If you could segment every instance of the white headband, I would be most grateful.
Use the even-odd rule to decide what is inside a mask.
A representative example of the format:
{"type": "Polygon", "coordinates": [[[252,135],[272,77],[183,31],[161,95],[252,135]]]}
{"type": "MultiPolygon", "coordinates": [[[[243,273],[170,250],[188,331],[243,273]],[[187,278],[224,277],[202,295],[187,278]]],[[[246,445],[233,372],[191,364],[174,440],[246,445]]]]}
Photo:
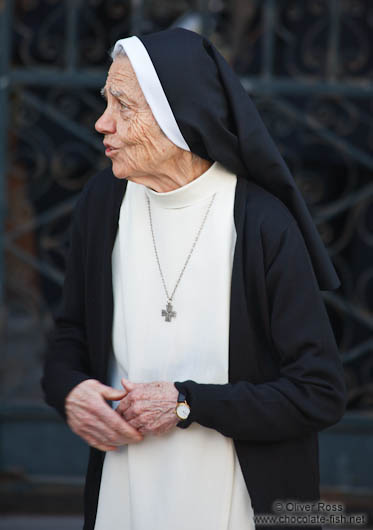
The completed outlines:
{"type": "Polygon", "coordinates": [[[151,59],[142,41],[136,35],[116,41],[112,54],[115,57],[121,47],[126,53],[136,74],[137,79],[144,95],[158,124],[168,138],[179,147],[185,150],[190,151],[189,147],[181,133],[166,96],[151,59]]]}

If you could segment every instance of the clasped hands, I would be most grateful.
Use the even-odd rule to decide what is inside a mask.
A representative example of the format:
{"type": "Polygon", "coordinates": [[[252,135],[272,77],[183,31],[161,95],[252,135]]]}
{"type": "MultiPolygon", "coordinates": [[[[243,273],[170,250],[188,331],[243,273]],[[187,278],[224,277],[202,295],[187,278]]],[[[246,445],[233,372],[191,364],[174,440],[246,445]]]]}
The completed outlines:
{"type": "Polygon", "coordinates": [[[178,423],[179,419],[175,413],[175,408],[177,404],[178,391],[173,383],[160,381],[147,383],[134,383],[124,378],[121,380],[124,390],[118,390],[103,384],[94,379],[85,380],[72,389],[65,399],[65,408],[68,424],[72,431],[81,437],[90,445],[103,451],[112,451],[125,444],[140,442],[145,435],[160,435],[166,433],[178,423]],[[105,400],[119,401],[117,408],[113,409],[105,400]]]}

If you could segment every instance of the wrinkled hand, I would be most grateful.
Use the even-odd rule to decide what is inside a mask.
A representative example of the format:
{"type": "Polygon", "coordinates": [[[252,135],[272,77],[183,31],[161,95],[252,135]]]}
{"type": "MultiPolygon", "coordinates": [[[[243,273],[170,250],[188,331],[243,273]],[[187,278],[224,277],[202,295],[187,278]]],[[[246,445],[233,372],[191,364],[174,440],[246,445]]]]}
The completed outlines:
{"type": "Polygon", "coordinates": [[[90,379],[82,382],[73,388],[67,396],[65,400],[65,409],[67,417],[67,422],[72,431],[84,439],[90,445],[103,451],[111,451],[122,445],[139,442],[143,439],[143,435],[121,417],[115,411],[105,400],[110,400],[114,401],[122,399],[127,391],[118,390],[105,385],[94,379],[90,379]]]}
{"type": "Polygon", "coordinates": [[[120,402],[116,410],[131,426],[137,429],[140,433],[156,435],[164,434],[170,430],[180,421],[175,413],[175,409],[177,405],[178,391],[172,382],[163,382],[135,383],[123,378],[122,384],[128,393],[120,402]]]}

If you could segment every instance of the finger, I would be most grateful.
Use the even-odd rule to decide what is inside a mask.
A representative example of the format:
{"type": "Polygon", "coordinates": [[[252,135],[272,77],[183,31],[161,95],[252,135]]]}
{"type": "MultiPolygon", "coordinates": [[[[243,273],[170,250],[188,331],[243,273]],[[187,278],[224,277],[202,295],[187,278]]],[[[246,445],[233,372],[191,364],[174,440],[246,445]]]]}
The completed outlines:
{"type": "Polygon", "coordinates": [[[101,417],[104,424],[117,434],[121,436],[125,435],[125,436],[133,438],[138,438],[140,435],[137,430],[130,425],[124,418],[110,407],[106,410],[103,413],[101,417]]]}
{"type": "Polygon", "coordinates": [[[123,412],[122,411],[121,416],[126,420],[124,421],[128,422],[133,419],[139,417],[144,411],[141,406],[139,402],[135,402],[137,403],[134,403],[123,412]]]}
{"type": "MultiPolygon", "coordinates": [[[[120,414],[123,419],[128,423],[132,421],[131,420],[137,417],[137,415],[132,412],[132,415],[130,409],[127,410],[121,414],[120,414]]],[[[132,423],[131,424],[132,426],[132,423]]]]}
{"type": "MultiPolygon", "coordinates": [[[[109,440],[115,444],[118,440],[118,439],[123,437],[123,420],[104,402],[99,401],[99,402],[95,410],[90,412],[84,411],[84,415],[78,411],[72,411],[70,418],[70,425],[73,431],[80,436],[84,437],[89,436],[93,437],[97,440],[104,442],[109,440]],[[114,416],[114,422],[110,422],[110,418],[107,417],[107,410],[114,416]]],[[[129,432],[130,427],[125,430],[125,435],[133,435],[134,433],[129,432]]],[[[127,427],[125,423],[124,426],[127,427]]]]}
{"type": "Polygon", "coordinates": [[[106,444],[99,441],[92,437],[87,437],[86,440],[87,443],[91,446],[102,451],[112,451],[117,449],[117,446],[106,444]]]}
{"type": "Polygon", "coordinates": [[[136,383],[134,383],[129,380],[125,378],[123,378],[122,377],[121,382],[124,388],[128,391],[130,391],[134,389],[136,385],[136,383]]]}
{"type": "Polygon", "coordinates": [[[114,408],[104,400],[99,400],[99,403],[91,403],[91,407],[90,410],[91,414],[95,416],[99,420],[108,425],[113,427],[114,425],[118,426],[118,415],[117,411],[120,404],[114,408]]]}
{"type": "Polygon", "coordinates": [[[141,423],[143,422],[137,418],[135,418],[129,422],[139,433],[143,436],[147,434],[151,434],[151,430],[145,425],[141,423]]]}
{"type": "Polygon", "coordinates": [[[91,421],[80,421],[80,422],[75,419],[74,424],[74,431],[80,436],[84,438],[88,437],[95,440],[98,444],[99,443],[106,445],[116,445],[116,440],[118,436],[117,432],[112,429],[108,429],[107,425],[93,417],[91,421]]]}
{"type": "Polygon", "coordinates": [[[118,449],[118,446],[103,445],[99,443],[95,444],[92,446],[102,451],[106,451],[105,452],[109,451],[113,451],[118,449]]]}
{"type": "Polygon", "coordinates": [[[143,429],[147,427],[145,426],[140,418],[141,417],[136,417],[130,420],[129,419],[129,424],[134,428],[140,432],[141,432],[140,429],[143,429]]]}
{"type": "Polygon", "coordinates": [[[118,390],[114,388],[104,385],[102,385],[102,387],[100,391],[101,396],[109,400],[119,400],[126,396],[127,392],[127,390],[118,390]]]}
{"type": "Polygon", "coordinates": [[[138,430],[143,436],[145,436],[149,434],[151,434],[151,432],[149,432],[146,428],[146,427],[141,426],[143,427],[139,427],[138,430]]]}
{"type": "Polygon", "coordinates": [[[86,428],[81,430],[78,434],[85,439],[89,439],[95,446],[99,445],[103,447],[103,446],[113,448],[124,445],[124,444],[138,442],[142,440],[142,435],[135,430],[137,436],[132,436],[131,434],[127,433],[124,434],[113,431],[109,431],[105,425],[103,425],[98,427],[99,430],[86,428]]]}
{"type": "Polygon", "coordinates": [[[122,399],[116,409],[119,414],[123,414],[131,405],[132,401],[131,397],[128,395],[122,399]]]}

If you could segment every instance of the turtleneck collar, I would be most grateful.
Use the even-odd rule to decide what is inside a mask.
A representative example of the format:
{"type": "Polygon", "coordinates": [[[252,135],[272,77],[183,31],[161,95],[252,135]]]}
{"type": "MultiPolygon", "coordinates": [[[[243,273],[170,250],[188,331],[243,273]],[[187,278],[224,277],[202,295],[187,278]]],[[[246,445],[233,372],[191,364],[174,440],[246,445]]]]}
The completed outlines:
{"type": "Polygon", "coordinates": [[[232,177],[232,174],[227,171],[219,162],[215,161],[207,170],[198,177],[187,184],[169,192],[157,192],[144,185],[145,192],[152,203],[162,208],[182,208],[192,205],[213,195],[225,183],[227,178],[232,177]]]}

